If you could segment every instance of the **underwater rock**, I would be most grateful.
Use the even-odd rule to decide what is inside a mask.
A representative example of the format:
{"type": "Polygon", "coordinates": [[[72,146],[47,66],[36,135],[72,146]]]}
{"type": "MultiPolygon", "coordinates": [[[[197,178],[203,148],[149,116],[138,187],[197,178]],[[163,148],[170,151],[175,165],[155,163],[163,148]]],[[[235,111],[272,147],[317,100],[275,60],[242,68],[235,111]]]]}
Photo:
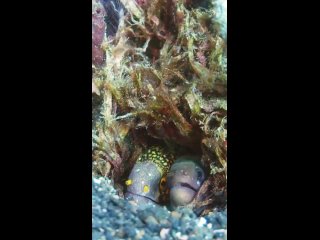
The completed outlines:
{"type": "Polygon", "coordinates": [[[92,0],[92,63],[96,66],[100,66],[103,64],[104,60],[104,52],[102,48],[101,47],[104,37],[106,27],[104,19],[105,15],[106,14],[103,6],[100,1],[101,0],[92,0]]]}
{"type": "Polygon", "coordinates": [[[184,206],[190,203],[194,198],[197,192],[200,188],[205,178],[205,174],[199,163],[201,159],[197,156],[183,156],[178,158],[172,166],[168,174],[167,181],[168,186],[170,190],[170,204],[171,208],[175,209],[179,206],[184,206]]]}
{"type": "Polygon", "coordinates": [[[106,15],[105,19],[106,25],[106,35],[109,36],[115,36],[117,32],[119,24],[120,19],[125,13],[125,9],[123,5],[120,1],[121,0],[102,0],[102,3],[105,9],[106,15]]]}

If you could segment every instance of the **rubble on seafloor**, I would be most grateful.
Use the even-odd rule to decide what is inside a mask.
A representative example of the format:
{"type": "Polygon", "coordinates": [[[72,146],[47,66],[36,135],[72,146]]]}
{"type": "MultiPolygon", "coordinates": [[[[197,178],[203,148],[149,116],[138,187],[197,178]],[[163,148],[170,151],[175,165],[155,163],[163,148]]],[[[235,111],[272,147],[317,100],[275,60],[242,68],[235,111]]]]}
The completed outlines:
{"type": "MultiPolygon", "coordinates": [[[[195,209],[202,209],[201,213],[202,217],[208,217],[218,205],[221,209],[226,209],[227,173],[227,48],[226,25],[226,0],[92,0],[92,144],[93,175],[97,177],[102,176],[110,179],[120,198],[124,195],[125,187],[124,183],[140,154],[151,145],[155,144],[174,151],[179,155],[186,154],[196,154],[201,156],[201,163],[207,171],[207,177],[194,200],[193,205],[195,209]],[[113,31],[107,31],[108,27],[112,26],[113,31]]],[[[174,234],[164,226],[158,231],[161,235],[174,234]]],[[[176,239],[184,239],[183,231],[177,231],[176,239]]],[[[138,234],[129,231],[122,234],[138,234]]]]}
{"type": "Polygon", "coordinates": [[[100,177],[101,178],[93,178],[92,191],[92,240],[135,239],[156,239],[160,240],[164,239],[169,240],[173,239],[186,240],[203,240],[208,239],[223,240],[227,240],[227,233],[226,229],[227,223],[227,210],[219,212],[214,211],[208,215],[199,218],[188,208],[183,208],[170,212],[164,207],[152,205],[146,206],[141,205],[139,206],[124,200],[118,196],[109,179],[100,177]]]}

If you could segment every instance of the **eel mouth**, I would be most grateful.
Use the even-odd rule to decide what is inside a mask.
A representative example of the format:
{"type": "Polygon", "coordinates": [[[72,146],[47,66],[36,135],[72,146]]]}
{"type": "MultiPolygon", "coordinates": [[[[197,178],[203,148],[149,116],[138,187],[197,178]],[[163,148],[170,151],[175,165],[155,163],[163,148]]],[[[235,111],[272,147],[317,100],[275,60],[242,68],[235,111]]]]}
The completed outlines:
{"type": "Polygon", "coordinates": [[[173,209],[174,209],[179,206],[184,206],[192,202],[197,192],[197,190],[192,186],[188,183],[176,183],[170,190],[170,204],[173,209]]]}
{"type": "Polygon", "coordinates": [[[154,203],[156,204],[160,204],[158,202],[153,199],[149,197],[134,193],[130,191],[129,192],[128,190],[126,194],[130,194],[134,196],[136,196],[140,198],[143,198],[149,200],[154,203]]]}
{"type": "Polygon", "coordinates": [[[197,192],[197,189],[196,189],[188,183],[187,183],[181,182],[183,183],[178,183],[173,186],[172,188],[180,187],[185,188],[187,188],[193,190],[195,192],[197,192]]]}

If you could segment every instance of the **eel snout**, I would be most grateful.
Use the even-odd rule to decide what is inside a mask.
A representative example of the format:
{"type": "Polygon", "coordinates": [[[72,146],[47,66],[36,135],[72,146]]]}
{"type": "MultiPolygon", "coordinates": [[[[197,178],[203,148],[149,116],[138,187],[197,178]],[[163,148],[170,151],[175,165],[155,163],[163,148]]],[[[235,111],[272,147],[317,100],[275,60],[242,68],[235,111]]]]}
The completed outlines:
{"type": "Polygon", "coordinates": [[[189,204],[194,198],[196,194],[200,188],[205,178],[205,174],[199,163],[199,158],[195,156],[185,156],[178,158],[169,171],[167,180],[168,184],[168,188],[170,189],[170,204],[173,209],[179,206],[183,206],[189,204]]]}

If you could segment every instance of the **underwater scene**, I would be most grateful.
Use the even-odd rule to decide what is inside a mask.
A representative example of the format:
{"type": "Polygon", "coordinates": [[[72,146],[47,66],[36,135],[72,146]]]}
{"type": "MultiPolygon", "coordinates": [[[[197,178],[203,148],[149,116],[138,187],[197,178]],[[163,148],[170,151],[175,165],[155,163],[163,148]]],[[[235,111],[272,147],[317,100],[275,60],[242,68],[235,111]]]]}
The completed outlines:
{"type": "Polygon", "coordinates": [[[227,239],[227,0],[92,0],[92,239],[97,240],[122,239],[176,239],[183,240],[212,239],[223,240],[227,239]]]}

